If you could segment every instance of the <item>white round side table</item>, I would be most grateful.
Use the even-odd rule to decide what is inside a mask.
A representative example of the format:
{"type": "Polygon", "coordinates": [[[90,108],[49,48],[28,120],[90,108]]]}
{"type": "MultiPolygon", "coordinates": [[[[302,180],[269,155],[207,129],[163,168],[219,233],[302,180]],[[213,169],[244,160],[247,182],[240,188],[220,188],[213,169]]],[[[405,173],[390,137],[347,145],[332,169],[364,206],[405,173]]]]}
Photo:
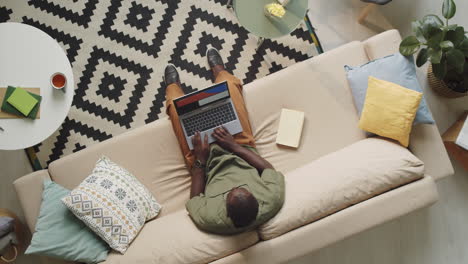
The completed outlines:
{"type": "Polygon", "coordinates": [[[65,119],[70,109],[74,93],[74,80],[71,65],[64,51],[54,39],[42,31],[34,27],[19,23],[0,23],[0,35],[2,39],[0,43],[0,87],[14,86],[19,87],[39,87],[42,98],[40,109],[40,118],[35,120],[25,118],[21,119],[0,119],[0,150],[6,150],[24,149],[40,143],[56,131],[65,119]],[[64,90],[55,90],[50,83],[50,77],[57,72],[62,72],[67,77],[67,84],[64,90]]]}

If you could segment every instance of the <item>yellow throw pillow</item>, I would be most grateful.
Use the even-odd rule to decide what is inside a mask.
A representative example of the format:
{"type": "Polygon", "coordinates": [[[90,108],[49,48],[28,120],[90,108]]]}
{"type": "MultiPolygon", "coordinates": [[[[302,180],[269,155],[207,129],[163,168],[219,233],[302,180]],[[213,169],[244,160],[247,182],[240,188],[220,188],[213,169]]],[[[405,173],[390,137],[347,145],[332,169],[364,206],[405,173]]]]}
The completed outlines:
{"type": "Polygon", "coordinates": [[[368,87],[363,109],[359,123],[359,128],[378,135],[396,140],[406,147],[409,145],[409,138],[415,116],[422,97],[422,93],[402,87],[402,86],[370,76],[368,82],[368,87]]]}

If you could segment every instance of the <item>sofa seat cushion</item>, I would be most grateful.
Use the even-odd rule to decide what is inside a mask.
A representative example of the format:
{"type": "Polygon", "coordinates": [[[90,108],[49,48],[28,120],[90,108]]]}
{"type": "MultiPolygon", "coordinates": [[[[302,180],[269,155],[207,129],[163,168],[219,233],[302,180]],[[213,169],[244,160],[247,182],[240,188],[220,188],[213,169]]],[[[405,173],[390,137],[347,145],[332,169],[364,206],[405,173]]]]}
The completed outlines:
{"type": "Polygon", "coordinates": [[[274,238],[299,227],[315,221],[326,216],[402,185],[422,178],[424,174],[424,164],[406,149],[396,143],[379,138],[368,138],[360,141],[319,159],[291,172],[285,177],[286,183],[286,192],[285,203],[277,215],[258,229],[261,239],[266,240],[274,238]]]}
{"type": "Polygon", "coordinates": [[[358,117],[351,94],[344,69],[345,64],[359,65],[369,62],[362,43],[358,42],[352,42],[313,58],[294,65],[248,84],[244,88],[244,96],[258,151],[266,159],[279,171],[286,173],[324,155],[338,150],[348,145],[365,138],[365,133],[358,128],[358,117]],[[296,149],[280,146],[275,143],[282,107],[305,112],[305,119],[303,127],[300,146],[296,149]]]}
{"type": "Polygon", "coordinates": [[[196,228],[189,216],[187,212],[183,210],[156,219],[147,223],[123,256],[115,251],[110,254],[104,264],[124,264],[131,263],[135,264],[158,263],[169,263],[174,264],[181,263],[206,263],[227,256],[251,246],[259,241],[258,234],[254,231],[247,232],[231,236],[223,236],[206,233],[196,228]]]}
{"type": "Polygon", "coordinates": [[[190,186],[190,175],[186,167],[176,138],[172,129],[171,122],[164,117],[157,121],[92,146],[76,153],[71,154],[51,163],[49,167],[50,176],[54,181],[68,189],[74,189],[91,173],[97,160],[103,155],[108,157],[113,161],[126,169],[138,179],[152,194],[163,207],[160,216],[166,215],[179,210],[185,210],[185,202],[189,200],[190,186]]]}

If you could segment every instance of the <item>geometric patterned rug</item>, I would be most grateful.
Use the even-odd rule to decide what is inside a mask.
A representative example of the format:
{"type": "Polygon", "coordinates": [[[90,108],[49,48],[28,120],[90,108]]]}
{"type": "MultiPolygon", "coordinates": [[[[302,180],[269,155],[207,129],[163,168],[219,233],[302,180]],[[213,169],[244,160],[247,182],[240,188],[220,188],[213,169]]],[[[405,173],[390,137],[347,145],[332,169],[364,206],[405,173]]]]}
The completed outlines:
{"type": "Polygon", "coordinates": [[[165,116],[164,105],[163,72],[167,63],[172,63],[178,68],[183,88],[186,93],[208,86],[212,82],[205,55],[207,47],[212,46],[219,50],[229,71],[242,80],[245,84],[317,54],[304,24],[288,36],[273,40],[266,40],[257,52],[257,38],[240,26],[232,10],[226,8],[226,0],[0,0],[0,22],[20,22],[39,28],[57,40],[65,51],[72,65],[75,83],[75,94],[71,110],[61,127],[47,139],[34,147],[43,168],[55,160],[132,129],[142,126],[165,116]]]}

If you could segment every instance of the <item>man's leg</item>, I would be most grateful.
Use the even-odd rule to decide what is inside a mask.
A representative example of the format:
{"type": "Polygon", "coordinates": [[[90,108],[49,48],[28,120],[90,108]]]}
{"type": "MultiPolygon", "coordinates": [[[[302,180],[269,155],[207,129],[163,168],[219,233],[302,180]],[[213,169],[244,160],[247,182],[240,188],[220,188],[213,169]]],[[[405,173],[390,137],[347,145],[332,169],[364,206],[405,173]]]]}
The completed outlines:
{"type": "Polygon", "coordinates": [[[234,135],[234,137],[237,143],[242,144],[249,145],[255,147],[255,143],[244,100],[242,93],[242,85],[240,80],[225,70],[222,61],[220,57],[213,59],[213,56],[219,56],[218,52],[214,49],[210,49],[207,53],[209,62],[215,77],[215,83],[227,81],[230,94],[241,124],[243,129],[241,133],[234,135]]]}
{"type": "MultiPolygon", "coordinates": [[[[194,157],[188,146],[183,130],[180,124],[179,118],[174,104],[173,99],[177,98],[184,95],[184,93],[179,84],[179,82],[175,82],[168,85],[166,89],[166,112],[170,119],[172,123],[173,130],[177,138],[186,163],[189,169],[190,169],[194,161],[194,157]]],[[[172,67],[171,65],[167,67],[172,67]]]]}

